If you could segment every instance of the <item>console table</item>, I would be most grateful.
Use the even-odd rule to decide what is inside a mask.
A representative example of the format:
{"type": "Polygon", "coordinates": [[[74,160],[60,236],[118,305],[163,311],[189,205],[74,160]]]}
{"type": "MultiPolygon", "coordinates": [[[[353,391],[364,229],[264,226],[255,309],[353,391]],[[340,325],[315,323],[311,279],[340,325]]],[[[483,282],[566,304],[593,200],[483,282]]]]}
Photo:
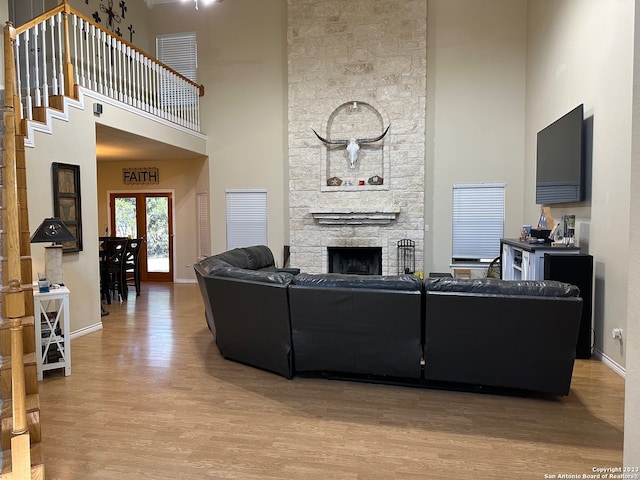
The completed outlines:
{"type": "Polygon", "coordinates": [[[501,260],[502,278],[508,280],[544,280],[544,258],[545,254],[555,255],[556,254],[579,254],[581,250],[577,247],[553,247],[549,244],[539,243],[530,243],[516,239],[501,239],[500,251],[502,256],[501,260]]]}
{"type": "Polygon", "coordinates": [[[34,288],[34,315],[37,373],[38,380],[43,380],[43,372],[49,370],[63,368],[65,376],[71,375],[69,300],[70,290],[66,287],[62,286],[47,292],[40,292],[38,288],[34,288]]]}

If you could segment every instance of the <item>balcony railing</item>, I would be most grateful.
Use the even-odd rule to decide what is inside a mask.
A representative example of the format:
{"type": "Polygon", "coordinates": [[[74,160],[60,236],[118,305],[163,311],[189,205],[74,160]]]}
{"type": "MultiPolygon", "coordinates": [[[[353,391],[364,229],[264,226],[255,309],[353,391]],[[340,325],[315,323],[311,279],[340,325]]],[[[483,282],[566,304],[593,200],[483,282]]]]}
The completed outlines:
{"type": "Polygon", "coordinates": [[[204,88],[126,41],[116,36],[69,6],[66,1],[20,27],[15,28],[14,50],[17,76],[16,85],[21,107],[21,117],[34,121],[34,107],[49,107],[50,96],[78,97],[76,86],[81,86],[192,130],[200,131],[199,97],[204,94],[204,88]]]}

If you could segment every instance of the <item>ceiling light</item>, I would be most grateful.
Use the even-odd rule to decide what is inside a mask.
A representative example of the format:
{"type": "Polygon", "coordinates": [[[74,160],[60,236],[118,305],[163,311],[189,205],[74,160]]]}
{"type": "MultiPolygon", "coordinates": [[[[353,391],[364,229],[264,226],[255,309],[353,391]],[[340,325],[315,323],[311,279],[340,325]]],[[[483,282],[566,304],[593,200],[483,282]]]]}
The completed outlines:
{"type": "Polygon", "coordinates": [[[220,0],[183,0],[182,1],[184,2],[189,1],[193,1],[195,5],[195,9],[198,10],[198,6],[199,2],[200,1],[200,3],[205,5],[205,6],[213,3],[220,0]]]}

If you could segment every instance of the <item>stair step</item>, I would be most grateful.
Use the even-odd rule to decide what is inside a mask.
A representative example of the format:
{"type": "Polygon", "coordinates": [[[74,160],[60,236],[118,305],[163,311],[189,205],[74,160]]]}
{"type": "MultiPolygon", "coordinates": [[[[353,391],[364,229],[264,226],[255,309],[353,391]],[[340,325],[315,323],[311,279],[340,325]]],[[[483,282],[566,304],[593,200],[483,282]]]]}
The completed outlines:
{"type": "MultiPolygon", "coordinates": [[[[26,396],[27,423],[31,444],[41,442],[40,409],[38,394],[26,396]]],[[[0,420],[1,424],[0,445],[3,450],[7,450],[11,448],[11,441],[13,425],[12,410],[12,402],[8,400],[3,402],[0,420]]]]}
{"type": "MultiPolygon", "coordinates": [[[[41,443],[36,443],[30,445],[31,465],[31,480],[45,480],[41,443]]],[[[0,478],[3,480],[13,480],[12,468],[11,450],[4,450],[3,452],[2,473],[0,478]]],[[[21,445],[21,447],[27,449],[26,445],[21,445]]]]}
{"type": "MultiPolygon", "coordinates": [[[[24,354],[25,384],[26,395],[38,394],[37,370],[35,352],[24,354]]],[[[12,384],[11,373],[11,357],[7,356],[2,358],[0,374],[0,397],[4,400],[11,399],[12,384]]]]}

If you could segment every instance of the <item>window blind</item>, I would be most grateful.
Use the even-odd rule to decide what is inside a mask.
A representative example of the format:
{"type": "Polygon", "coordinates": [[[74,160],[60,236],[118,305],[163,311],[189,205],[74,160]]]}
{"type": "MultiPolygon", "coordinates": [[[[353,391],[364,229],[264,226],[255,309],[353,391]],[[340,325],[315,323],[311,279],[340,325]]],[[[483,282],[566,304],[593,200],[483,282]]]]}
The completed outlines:
{"type": "Polygon", "coordinates": [[[504,230],[504,194],[505,184],[455,184],[453,188],[453,209],[452,256],[454,261],[466,260],[471,261],[489,261],[500,255],[500,240],[503,236],[504,230]]]}
{"type": "Polygon", "coordinates": [[[267,190],[226,190],[226,205],[227,249],[257,245],[267,245],[267,190]]]}
{"type": "MultiPolygon", "coordinates": [[[[180,33],[160,35],[156,36],[156,57],[163,63],[182,75],[195,82],[197,81],[197,45],[195,32],[180,33]]],[[[162,74],[160,78],[160,101],[163,106],[174,106],[178,107],[192,105],[196,102],[195,93],[182,81],[178,81],[176,76],[172,74],[162,74]]]]}
{"type": "Polygon", "coordinates": [[[158,35],[156,38],[156,57],[163,63],[184,76],[195,82],[197,81],[197,45],[195,32],[185,32],[181,33],[158,35]]]}
{"type": "Polygon", "coordinates": [[[210,240],[209,197],[206,192],[197,193],[198,224],[199,231],[198,236],[198,248],[199,258],[205,258],[211,255],[210,240]]]}

